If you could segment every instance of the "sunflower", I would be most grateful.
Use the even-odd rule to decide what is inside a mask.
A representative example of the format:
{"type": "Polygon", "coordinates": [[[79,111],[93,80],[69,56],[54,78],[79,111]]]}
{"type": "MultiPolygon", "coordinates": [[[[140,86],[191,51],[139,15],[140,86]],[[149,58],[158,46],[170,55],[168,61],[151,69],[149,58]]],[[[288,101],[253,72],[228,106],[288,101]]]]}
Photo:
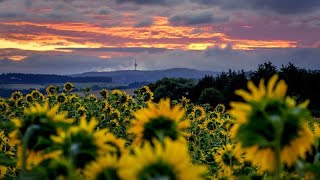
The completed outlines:
{"type": "Polygon", "coordinates": [[[88,122],[84,116],[80,118],[80,125],[70,127],[66,132],[60,131],[58,135],[54,136],[51,136],[51,139],[61,147],[64,156],[72,162],[76,168],[81,168],[85,167],[89,163],[95,161],[99,156],[105,154],[105,152],[114,148],[107,144],[108,140],[106,134],[108,133],[107,129],[102,129],[96,130],[97,124],[98,126],[98,121],[93,118],[88,122]]]}
{"type": "Polygon", "coordinates": [[[209,132],[212,132],[220,126],[220,124],[211,119],[207,119],[207,121],[206,119],[202,125],[201,123],[201,128],[209,132]]]}
{"type": "Polygon", "coordinates": [[[24,105],[24,100],[22,99],[20,99],[15,102],[16,107],[23,107],[24,105]]]}
{"type": "Polygon", "coordinates": [[[89,95],[85,98],[88,99],[88,100],[93,102],[97,102],[98,100],[96,96],[92,94],[89,95]]]}
{"type": "Polygon", "coordinates": [[[61,95],[60,93],[57,97],[57,101],[61,104],[65,104],[67,102],[68,98],[63,92],[61,95]]]}
{"type": "Polygon", "coordinates": [[[204,166],[196,165],[192,165],[188,150],[187,149],[187,145],[172,141],[166,137],[163,144],[157,141],[153,141],[153,147],[150,143],[146,143],[143,147],[139,148],[135,148],[135,154],[133,157],[126,159],[126,168],[122,168],[119,173],[123,180],[124,179],[136,180],[141,179],[166,179],[187,180],[191,180],[204,179],[203,176],[207,171],[207,168],[204,166]]]}
{"type": "Polygon", "coordinates": [[[227,144],[218,149],[214,155],[214,159],[215,161],[221,169],[227,169],[229,168],[234,171],[234,170],[238,170],[242,168],[244,164],[244,160],[242,156],[242,154],[239,148],[240,148],[240,146],[239,144],[235,145],[231,144],[227,144]]]}
{"type": "Polygon", "coordinates": [[[217,112],[221,114],[224,113],[226,108],[225,109],[225,105],[221,104],[218,104],[215,108],[215,112],[217,112]]]}
{"type": "Polygon", "coordinates": [[[190,99],[185,98],[187,97],[182,96],[182,100],[181,98],[180,103],[182,106],[183,107],[185,107],[183,108],[188,107],[186,106],[190,103],[190,99]]]}
{"type": "Polygon", "coordinates": [[[149,108],[144,108],[139,110],[134,113],[135,118],[132,122],[132,126],[128,132],[135,134],[135,138],[134,143],[137,144],[141,144],[146,141],[151,142],[155,138],[162,141],[165,137],[169,137],[174,140],[184,140],[183,135],[186,135],[185,129],[188,128],[190,123],[188,119],[185,119],[185,112],[179,104],[171,108],[170,105],[170,99],[163,99],[159,102],[158,106],[154,103],[149,103],[149,108]]]}
{"type": "Polygon", "coordinates": [[[0,131],[0,150],[4,149],[2,148],[6,146],[7,146],[8,142],[9,144],[8,139],[5,135],[4,131],[2,131],[4,130],[0,131]]]}
{"type": "Polygon", "coordinates": [[[86,178],[86,179],[91,180],[106,180],[104,179],[111,180],[119,180],[121,179],[119,175],[119,170],[123,168],[121,164],[124,164],[120,162],[116,156],[109,155],[99,157],[97,161],[93,162],[86,166],[83,173],[86,178]]]}
{"type": "Polygon", "coordinates": [[[40,99],[42,94],[39,90],[34,90],[30,93],[34,101],[35,100],[40,99]]]}
{"type": "Polygon", "coordinates": [[[11,94],[11,98],[9,99],[13,99],[11,100],[16,101],[23,98],[23,94],[19,91],[16,91],[11,94]]]}
{"type": "Polygon", "coordinates": [[[77,103],[79,101],[79,97],[75,94],[72,94],[72,95],[68,97],[69,102],[73,103],[77,103]]]}
{"type": "Polygon", "coordinates": [[[119,96],[122,95],[123,92],[121,90],[115,89],[116,90],[112,90],[111,94],[115,96],[119,96]]]}
{"type": "Polygon", "coordinates": [[[26,102],[31,103],[33,102],[33,98],[31,94],[27,94],[25,97],[26,102]]]}
{"type": "Polygon", "coordinates": [[[142,94],[147,92],[151,92],[150,88],[147,86],[143,86],[142,88],[138,89],[137,95],[138,94],[142,95],[142,94]]]}
{"type": "Polygon", "coordinates": [[[127,153],[127,150],[125,148],[126,140],[119,138],[117,138],[110,132],[105,135],[106,140],[105,143],[111,147],[110,150],[106,151],[108,155],[109,154],[112,155],[118,158],[122,157],[123,155],[127,153]]]}
{"type": "Polygon", "coordinates": [[[22,119],[14,118],[12,121],[16,128],[13,132],[9,135],[12,141],[20,144],[20,142],[23,138],[27,138],[27,149],[37,151],[39,151],[51,146],[53,143],[48,136],[57,134],[58,128],[66,127],[70,125],[73,121],[73,119],[68,119],[65,113],[56,114],[59,108],[58,104],[50,109],[48,103],[45,103],[43,106],[37,103],[29,108],[24,110],[24,118],[22,119]]]}
{"type": "Polygon", "coordinates": [[[108,95],[109,95],[109,91],[106,89],[102,89],[100,92],[100,94],[103,99],[107,99],[108,95]]]}
{"type": "Polygon", "coordinates": [[[154,98],[154,93],[150,91],[146,91],[148,92],[143,93],[143,101],[146,102],[151,102],[154,98]]]}
{"type": "Polygon", "coordinates": [[[193,118],[197,119],[198,120],[202,120],[206,117],[206,113],[203,107],[199,106],[194,106],[194,107],[191,114],[193,118]]]}
{"type": "Polygon", "coordinates": [[[117,109],[112,109],[111,113],[110,114],[110,118],[113,119],[119,119],[121,115],[120,111],[117,109]]]}
{"type": "Polygon", "coordinates": [[[57,92],[57,87],[53,86],[54,85],[50,85],[46,87],[46,91],[47,95],[51,96],[56,94],[57,92]]]}
{"type": "Polygon", "coordinates": [[[73,83],[69,82],[67,82],[64,84],[64,88],[63,88],[65,92],[69,92],[73,91],[75,87],[73,83]]]}
{"type": "Polygon", "coordinates": [[[86,108],[84,106],[80,106],[77,110],[77,114],[78,112],[79,116],[82,116],[86,114],[87,112],[86,108]]]}
{"type": "Polygon", "coordinates": [[[4,102],[0,102],[0,114],[3,114],[7,112],[9,108],[8,104],[4,102]]]}
{"type": "Polygon", "coordinates": [[[242,97],[246,102],[231,102],[231,108],[230,113],[235,119],[237,124],[232,127],[231,134],[233,137],[238,139],[241,144],[242,151],[246,153],[246,160],[250,161],[255,165],[260,166],[262,171],[272,171],[277,170],[277,176],[280,169],[280,163],[283,163],[290,167],[294,164],[299,157],[305,158],[305,154],[311,147],[314,142],[313,134],[309,128],[306,121],[312,118],[306,107],[307,103],[297,105],[293,99],[285,96],[286,94],[287,86],[283,80],[277,83],[278,75],[274,75],[270,80],[266,87],[263,80],[261,80],[259,86],[257,88],[250,80],[248,83],[248,89],[252,92],[248,92],[243,90],[237,90],[236,94],[242,97]]]}
{"type": "Polygon", "coordinates": [[[6,166],[0,165],[0,178],[4,178],[7,172],[8,168],[6,166]]]}
{"type": "MultiPolygon", "coordinates": [[[[31,170],[33,168],[37,166],[42,162],[49,159],[59,159],[62,153],[60,150],[48,152],[41,151],[37,151],[27,150],[25,160],[25,165],[27,170],[31,170]]],[[[23,155],[22,146],[20,145],[18,146],[17,157],[17,165],[15,166],[19,167],[23,166],[23,162],[22,153],[23,155]]]]}

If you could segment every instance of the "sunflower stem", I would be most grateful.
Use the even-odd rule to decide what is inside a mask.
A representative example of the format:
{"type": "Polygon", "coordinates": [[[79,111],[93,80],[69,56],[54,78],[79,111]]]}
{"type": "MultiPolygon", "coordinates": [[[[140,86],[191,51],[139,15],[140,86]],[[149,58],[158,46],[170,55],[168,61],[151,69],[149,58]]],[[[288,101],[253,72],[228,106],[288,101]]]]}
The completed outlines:
{"type": "Polygon", "coordinates": [[[276,134],[275,147],[275,171],[276,179],[279,180],[280,180],[281,176],[281,144],[283,129],[283,125],[280,120],[277,120],[273,122],[275,122],[276,134]]]}

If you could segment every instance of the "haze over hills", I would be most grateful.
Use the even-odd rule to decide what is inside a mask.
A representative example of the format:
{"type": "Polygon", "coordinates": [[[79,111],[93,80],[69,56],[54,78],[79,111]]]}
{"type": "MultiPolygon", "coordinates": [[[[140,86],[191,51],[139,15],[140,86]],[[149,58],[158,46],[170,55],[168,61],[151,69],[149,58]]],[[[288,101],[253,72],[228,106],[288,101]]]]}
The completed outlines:
{"type": "Polygon", "coordinates": [[[218,72],[208,71],[204,71],[192,69],[184,68],[172,68],[174,69],[158,70],[149,70],[143,71],[137,70],[124,70],[120,71],[102,72],[89,72],[78,74],[70,75],[73,77],[111,77],[113,82],[122,83],[144,82],[154,82],[160,79],[165,77],[174,78],[184,78],[199,79],[207,75],[215,76],[220,73],[218,72]]]}

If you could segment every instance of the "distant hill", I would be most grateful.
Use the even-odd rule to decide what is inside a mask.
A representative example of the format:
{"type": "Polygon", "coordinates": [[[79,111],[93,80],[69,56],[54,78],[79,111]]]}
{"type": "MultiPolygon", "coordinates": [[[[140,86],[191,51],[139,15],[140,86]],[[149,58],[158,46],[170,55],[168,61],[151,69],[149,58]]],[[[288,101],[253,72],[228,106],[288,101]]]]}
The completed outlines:
{"type": "Polygon", "coordinates": [[[87,77],[74,77],[58,75],[53,75],[37,74],[33,74],[13,73],[9,73],[7,74],[0,74],[0,84],[39,84],[60,83],[70,82],[77,83],[86,83],[97,82],[110,83],[112,82],[112,78],[108,77],[100,77],[102,76],[96,77],[91,77],[93,76],[87,77]]]}
{"type": "Polygon", "coordinates": [[[182,78],[199,79],[207,75],[215,76],[219,74],[218,72],[206,71],[202,71],[193,69],[181,68],[173,68],[175,69],[159,70],[142,71],[126,70],[122,71],[100,72],[90,72],[79,74],[70,75],[73,77],[111,77],[113,82],[122,83],[144,82],[154,82],[165,77],[174,78],[182,78]]]}

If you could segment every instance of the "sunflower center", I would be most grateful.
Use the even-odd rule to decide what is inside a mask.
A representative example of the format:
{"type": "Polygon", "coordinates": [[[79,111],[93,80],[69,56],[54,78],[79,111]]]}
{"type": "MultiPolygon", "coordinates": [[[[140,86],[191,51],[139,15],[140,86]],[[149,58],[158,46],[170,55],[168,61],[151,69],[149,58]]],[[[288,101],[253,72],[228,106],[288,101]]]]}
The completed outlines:
{"type": "Polygon", "coordinates": [[[215,128],[215,123],[214,123],[210,121],[210,122],[207,123],[206,128],[209,130],[214,130],[215,128]]]}
{"type": "Polygon", "coordinates": [[[96,180],[120,180],[120,178],[117,173],[117,169],[113,168],[105,168],[102,172],[98,173],[96,177],[96,180]]]}
{"type": "Polygon", "coordinates": [[[174,180],[178,179],[175,172],[174,173],[173,167],[168,164],[167,163],[162,161],[158,161],[158,162],[151,164],[147,166],[142,170],[138,173],[139,180],[143,180],[158,179],[174,180]]]}
{"type": "Polygon", "coordinates": [[[7,108],[4,104],[0,104],[0,112],[5,112],[7,108]]]}
{"type": "Polygon", "coordinates": [[[58,102],[62,103],[65,102],[66,99],[65,98],[62,94],[61,96],[57,96],[59,97],[57,98],[58,102]]]}
{"type": "Polygon", "coordinates": [[[173,140],[175,140],[178,138],[179,132],[178,134],[177,124],[173,121],[164,116],[160,116],[160,117],[153,119],[152,119],[147,123],[144,126],[143,135],[143,139],[147,140],[150,142],[151,142],[153,138],[162,139],[165,137],[169,137],[173,140]]]}
{"type": "Polygon", "coordinates": [[[237,159],[234,155],[231,154],[233,153],[226,151],[228,152],[224,152],[224,154],[222,156],[222,160],[224,164],[228,166],[233,164],[237,164],[239,163],[237,159]]]}

